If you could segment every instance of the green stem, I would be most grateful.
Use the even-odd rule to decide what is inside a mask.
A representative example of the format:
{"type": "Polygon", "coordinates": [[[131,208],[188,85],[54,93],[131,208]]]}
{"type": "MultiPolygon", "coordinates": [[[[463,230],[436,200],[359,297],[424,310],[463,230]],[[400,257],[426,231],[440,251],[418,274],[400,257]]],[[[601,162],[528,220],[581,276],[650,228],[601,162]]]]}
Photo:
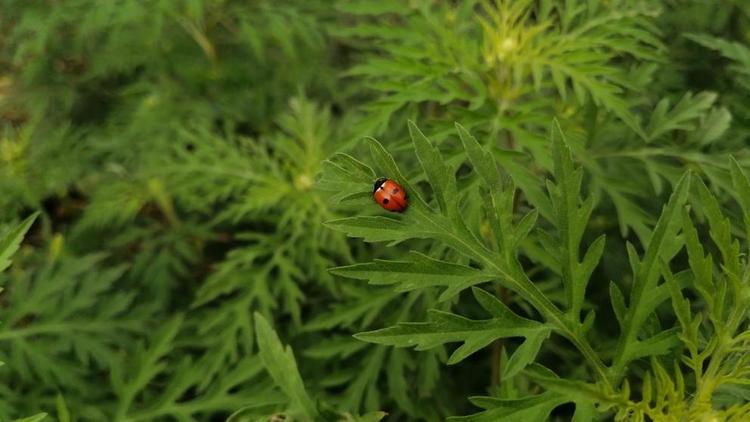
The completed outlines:
{"type": "Polygon", "coordinates": [[[105,322],[78,322],[42,324],[18,329],[10,329],[0,333],[0,341],[5,341],[38,335],[61,333],[76,331],[83,332],[108,332],[119,327],[125,329],[134,330],[127,322],[117,322],[107,321],[105,322]]]}
{"type": "MultiPolygon", "coordinates": [[[[513,276],[497,264],[502,259],[480,244],[468,243],[462,237],[451,231],[445,239],[456,250],[468,253],[481,262],[484,266],[492,269],[504,279],[510,289],[514,291],[531,304],[558,333],[569,340],[578,348],[597,375],[598,379],[611,389],[606,369],[602,361],[574,323],[567,318],[564,313],[557,308],[528,278],[517,278],[513,276]]],[[[426,220],[436,224],[435,233],[444,233],[446,225],[442,225],[432,220],[435,216],[429,215],[425,211],[419,210],[426,220]]]]}

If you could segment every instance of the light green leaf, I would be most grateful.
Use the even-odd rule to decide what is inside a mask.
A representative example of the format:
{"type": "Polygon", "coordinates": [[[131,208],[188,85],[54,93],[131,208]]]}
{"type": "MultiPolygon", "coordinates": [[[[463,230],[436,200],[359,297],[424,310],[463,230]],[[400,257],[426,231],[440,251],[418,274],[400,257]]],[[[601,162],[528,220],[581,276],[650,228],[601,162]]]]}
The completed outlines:
{"type": "Polygon", "coordinates": [[[576,407],[575,412],[573,416],[572,422],[592,422],[596,420],[597,410],[594,402],[588,401],[579,401],[575,403],[576,407]]]}
{"type": "Polygon", "coordinates": [[[393,241],[401,241],[412,238],[428,237],[428,235],[414,230],[414,226],[407,225],[403,220],[388,217],[378,216],[358,216],[331,220],[324,223],[329,228],[346,233],[349,237],[359,237],[368,242],[393,241]]]}
{"type": "MultiPolygon", "coordinates": [[[[694,285],[703,298],[706,302],[710,310],[712,307],[715,289],[713,277],[713,257],[709,254],[704,256],[704,250],[697,231],[690,217],[689,211],[683,208],[683,231],[688,258],[689,265],[694,275],[694,285]]],[[[662,272],[668,271],[668,266],[662,262],[662,272]]],[[[667,273],[671,275],[671,271],[667,273]]]]}
{"type": "Polygon", "coordinates": [[[552,153],[554,165],[554,183],[548,180],[547,187],[554,212],[553,221],[557,229],[558,235],[550,244],[554,246],[547,251],[552,255],[558,257],[570,315],[576,321],[580,321],[580,314],[585,298],[585,293],[591,274],[598,264],[604,249],[604,236],[597,238],[585,253],[582,261],[580,257],[581,242],[593,208],[593,196],[583,201],[580,200],[583,172],[581,168],[574,165],[571,152],[558,121],[554,120],[551,134],[552,140],[552,153]]]}
{"type": "Polygon", "coordinates": [[[396,291],[403,292],[434,286],[441,286],[447,288],[440,297],[440,301],[448,299],[465,289],[477,284],[499,278],[501,275],[491,273],[466,266],[438,260],[416,252],[411,252],[415,259],[411,261],[396,261],[376,260],[370,263],[365,263],[329,269],[334,274],[355,279],[368,280],[374,285],[389,285],[396,284],[396,291]]]}
{"type": "Polygon", "coordinates": [[[634,343],[628,348],[629,353],[627,357],[628,360],[633,360],[648,356],[662,355],[668,353],[681,343],[677,335],[677,329],[668,329],[670,330],[663,331],[644,340],[640,340],[634,343]]]}
{"type": "Polygon", "coordinates": [[[494,159],[490,153],[484,149],[474,137],[460,124],[456,123],[455,125],[470,162],[471,162],[475,172],[485,181],[491,194],[502,191],[502,181],[494,159]]]}
{"type": "Polygon", "coordinates": [[[545,331],[541,330],[536,333],[529,336],[514,352],[503,367],[503,371],[501,379],[506,380],[514,376],[530,364],[534,362],[543,342],[549,337],[550,331],[545,331]]]}
{"type": "Polygon", "coordinates": [[[56,404],[56,410],[57,414],[56,415],[59,422],[71,422],[70,412],[68,408],[64,397],[62,394],[58,393],[55,400],[56,404]]]}
{"type": "Polygon", "coordinates": [[[719,202],[702,180],[698,179],[696,184],[700,200],[700,204],[703,208],[707,220],[709,224],[709,231],[711,238],[721,253],[722,264],[725,269],[725,271],[736,278],[740,278],[741,271],[740,246],[738,240],[734,238],[732,231],[733,230],[731,221],[723,214],[721,206],[719,202]]]}
{"type": "Polygon", "coordinates": [[[492,314],[493,318],[484,320],[473,320],[451,313],[435,310],[430,311],[430,322],[417,322],[401,323],[392,327],[356,334],[356,338],[373,343],[404,347],[416,347],[416,350],[426,350],[449,342],[463,342],[464,344],[454,351],[447,363],[452,364],[457,363],[499,338],[510,337],[528,337],[550,329],[538,322],[520,317],[514,313],[495,297],[483,290],[474,287],[472,290],[476,299],[485,310],[492,314]]]}
{"type": "Polygon", "coordinates": [[[309,420],[313,420],[319,415],[314,403],[307,393],[300,375],[292,349],[288,346],[284,347],[275,332],[263,316],[256,312],[254,315],[260,359],[278,387],[290,398],[292,410],[299,411],[309,420]]]}
{"type": "Polygon", "coordinates": [[[535,396],[531,396],[518,399],[501,399],[490,397],[470,397],[471,402],[481,408],[485,409],[484,411],[476,414],[465,416],[448,418],[448,421],[455,422],[506,422],[529,421],[542,421],[547,420],[552,410],[562,404],[568,401],[556,394],[548,392],[535,396]]]}
{"type": "Polygon", "coordinates": [[[746,235],[746,239],[750,239],[750,181],[734,157],[730,157],[730,169],[734,190],[734,194],[741,206],[746,235]]]}
{"type": "Polygon", "coordinates": [[[458,211],[457,204],[457,192],[456,181],[454,175],[454,170],[449,168],[445,163],[439,151],[425,135],[421,131],[413,121],[409,121],[409,131],[417,157],[432,188],[433,192],[441,210],[442,214],[451,217],[455,217],[458,211]]]}
{"type": "Polygon", "coordinates": [[[375,411],[364,414],[360,416],[352,416],[354,422],[378,422],[382,420],[389,414],[382,411],[375,411]]]}
{"type": "Polygon", "coordinates": [[[706,34],[687,34],[686,37],[706,47],[716,51],[733,61],[732,70],[741,76],[737,81],[743,84],[748,89],[750,89],[750,48],[742,43],[734,41],[730,41],[706,34]]]}
{"type": "Polygon", "coordinates": [[[611,302],[615,316],[617,320],[621,327],[623,326],[624,318],[627,312],[624,296],[621,291],[617,285],[614,281],[610,281],[609,291],[610,295],[611,302]]]}
{"type": "Polygon", "coordinates": [[[6,233],[0,240],[0,272],[5,270],[11,263],[10,258],[18,249],[26,233],[36,219],[39,214],[38,212],[28,217],[20,224],[6,233]]]}
{"type": "Polygon", "coordinates": [[[688,333],[691,322],[690,302],[682,295],[682,288],[677,281],[668,266],[662,262],[662,273],[670,292],[672,306],[682,329],[683,333],[688,333]]]}
{"type": "Polygon", "coordinates": [[[525,372],[531,379],[549,391],[554,392],[567,399],[568,402],[583,403],[588,403],[592,402],[597,403],[606,402],[609,398],[607,394],[599,385],[576,380],[572,380],[561,378],[549,369],[539,364],[532,364],[525,372]]]}
{"type": "Polygon", "coordinates": [[[710,92],[703,92],[693,96],[693,93],[686,93],[678,103],[670,109],[670,103],[668,99],[662,99],[651,114],[651,118],[649,123],[645,130],[647,135],[647,141],[651,141],[669,132],[677,130],[691,130],[695,128],[699,122],[698,119],[712,107],[718,95],[710,92]]]}
{"type": "Polygon", "coordinates": [[[361,195],[371,199],[371,193],[372,185],[376,178],[374,171],[367,165],[345,153],[337,153],[322,163],[322,167],[321,178],[317,181],[316,186],[320,190],[332,193],[331,201],[339,203],[353,196],[361,195]]]}
{"type": "MultiPolygon", "coordinates": [[[[634,273],[634,281],[627,309],[612,368],[613,378],[616,382],[622,376],[626,365],[635,356],[640,356],[645,349],[640,348],[637,354],[630,350],[638,344],[637,336],[647,319],[661,302],[664,295],[656,295],[654,292],[661,274],[659,261],[663,258],[664,249],[672,249],[670,242],[674,242],[678,239],[677,232],[682,226],[681,222],[682,218],[681,209],[687,198],[691,177],[689,171],[681,177],[663,210],[654,230],[644,256],[643,260],[639,260],[637,254],[632,246],[628,245],[628,253],[634,273]]],[[[663,292],[668,296],[668,292],[665,287],[663,292]]],[[[665,344],[659,341],[659,345],[665,344]]]]}
{"type": "Polygon", "coordinates": [[[48,413],[41,413],[28,417],[14,420],[13,422],[37,422],[41,421],[46,418],[47,414],[48,413]]]}

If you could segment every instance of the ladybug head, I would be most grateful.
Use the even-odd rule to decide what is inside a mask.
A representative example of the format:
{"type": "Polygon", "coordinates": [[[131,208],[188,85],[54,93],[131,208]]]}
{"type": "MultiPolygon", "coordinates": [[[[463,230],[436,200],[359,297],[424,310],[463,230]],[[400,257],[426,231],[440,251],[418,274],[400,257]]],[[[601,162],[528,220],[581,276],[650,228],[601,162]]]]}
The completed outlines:
{"type": "Polygon", "coordinates": [[[373,194],[386,182],[387,178],[383,177],[379,178],[374,182],[373,190],[373,194]]]}

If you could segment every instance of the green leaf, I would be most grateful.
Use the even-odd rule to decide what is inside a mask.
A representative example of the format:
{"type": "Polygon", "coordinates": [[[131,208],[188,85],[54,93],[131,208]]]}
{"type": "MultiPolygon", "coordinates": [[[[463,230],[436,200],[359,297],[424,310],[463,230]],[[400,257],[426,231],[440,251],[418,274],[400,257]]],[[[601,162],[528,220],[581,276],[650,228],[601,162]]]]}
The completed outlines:
{"type": "Polygon", "coordinates": [[[554,212],[553,222],[557,229],[558,236],[549,252],[553,256],[558,257],[570,315],[576,321],[580,321],[580,314],[585,298],[586,289],[591,275],[601,258],[604,248],[604,235],[598,237],[587,250],[582,260],[579,255],[580,245],[593,208],[593,197],[580,201],[580,194],[584,171],[574,165],[571,152],[558,121],[554,119],[552,130],[552,153],[554,165],[554,183],[548,180],[547,187],[554,212]]]}
{"type": "Polygon", "coordinates": [[[151,337],[148,347],[140,344],[133,359],[134,361],[132,367],[119,364],[112,367],[110,373],[110,378],[113,389],[119,397],[118,406],[116,410],[116,420],[124,419],[137,395],[158,375],[163,372],[166,366],[165,358],[173,349],[173,342],[178,333],[184,319],[183,315],[178,314],[166,321],[151,337]]]}
{"type": "Polygon", "coordinates": [[[539,364],[533,364],[524,372],[536,383],[537,383],[547,390],[558,394],[562,397],[566,398],[568,402],[580,403],[585,407],[593,403],[608,403],[611,399],[610,393],[604,389],[598,384],[594,384],[576,380],[572,380],[561,378],[549,369],[539,364]]]}
{"type": "Polygon", "coordinates": [[[732,223],[723,213],[719,202],[702,180],[698,179],[697,188],[700,200],[700,204],[703,208],[707,220],[709,224],[709,234],[721,253],[722,264],[726,273],[732,276],[730,282],[733,278],[737,280],[741,277],[742,267],[740,246],[738,240],[734,238],[732,223]]]}
{"type": "Polygon", "coordinates": [[[734,190],[734,194],[738,201],[741,207],[747,240],[750,239],[750,181],[734,157],[730,157],[730,169],[734,190]]]}
{"type": "Polygon", "coordinates": [[[304,384],[299,373],[292,349],[288,346],[284,347],[275,332],[263,316],[255,311],[254,315],[260,359],[276,384],[290,399],[292,409],[299,411],[309,420],[313,420],[319,415],[314,403],[305,390],[304,384]]]}
{"type": "Polygon", "coordinates": [[[41,421],[45,419],[47,415],[47,413],[41,413],[28,417],[20,419],[16,419],[12,422],[37,422],[41,421]]]}
{"type": "Polygon", "coordinates": [[[692,321],[690,307],[690,303],[682,294],[682,288],[679,284],[666,263],[662,262],[662,273],[665,279],[667,285],[670,291],[672,306],[682,329],[683,333],[689,332],[689,328],[692,321]]]}
{"type": "Polygon", "coordinates": [[[368,242],[393,241],[401,241],[412,238],[423,238],[429,237],[429,234],[415,230],[414,226],[410,226],[401,220],[388,217],[376,216],[358,216],[331,220],[324,223],[329,228],[346,233],[349,237],[358,237],[363,239],[368,242]]]}
{"type": "Polygon", "coordinates": [[[56,402],[56,415],[59,422],[71,422],[70,412],[67,405],[64,397],[62,394],[58,393],[55,400],[56,402]]]}
{"type": "Polygon", "coordinates": [[[594,402],[588,401],[577,401],[576,404],[576,408],[575,412],[573,416],[572,422],[592,422],[596,420],[597,410],[594,402]]]}
{"type": "Polygon", "coordinates": [[[514,352],[503,367],[503,371],[501,379],[505,380],[510,379],[530,364],[534,362],[543,342],[549,337],[550,331],[540,331],[529,336],[514,352]]]}
{"type": "Polygon", "coordinates": [[[609,290],[612,307],[616,318],[622,329],[624,321],[625,316],[627,312],[624,296],[621,291],[617,285],[614,281],[610,281],[610,285],[609,290]]]}
{"type": "MultiPolygon", "coordinates": [[[[706,302],[710,310],[712,309],[714,294],[716,288],[714,284],[713,275],[714,268],[713,257],[709,254],[705,256],[703,247],[700,240],[698,232],[692,221],[688,210],[683,208],[683,230],[686,248],[688,255],[688,263],[694,275],[694,284],[696,288],[706,302]]],[[[662,272],[667,272],[668,266],[662,262],[662,272]]],[[[666,273],[671,275],[671,271],[666,273]]]]}
{"type": "Polygon", "coordinates": [[[730,41],[717,37],[706,34],[687,34],[686,37],[699,44],[716,51],[735,63],[731,66],[732,70],[741,76],[737,81],[741,83],[748,89],[750,89],[750,48],[742,43],[734,41],[730,41]]]}
{"type": "Polygon", "coordinates": [[[396,261],[376,260],[370,263],[365,263],[329,269],[334,274],[355,279],[368,280],[374,285],[389,285],[396,284],[396,291],[403,292],[436,286],[447,287],[440,298],[441,301],[451,298],[461,291],[474,285],[502,277],[499,275],[461,265],[435,259],[416,252],[411,253],[416,258],[412,261],[396,261]]]}
{"type": "MultiPolygon", "coordinates": [[[[662,286],[662,291],[666,294],[654,294],[660,277],[660,261],[663,257],[665,249],[673,249],[669,244],[678,240],[677,233],[681,226],[681,209],[687,198],[691,178],[690,173],[685,173],[678,182],[668,202],[664,207],[652,234],[642,261],[638,260],[637,254],[632,247],[628,247],[628,251],[634,273],[634,281],[627,309],[612,368],[613,380],[618,381],[622,377],[626,364],[637,356],[643,356],[649,353],[647,349],[640,347],[637,337],[648,317],[654,312],[656,307],[669,295],[667,288],[662,286]]],[[[670,341],[661,338],[655,338],[656,344],[662,346],[670,341]]],[[[658,352],[664,352],[661,348],[658,352]]]]}
{"type": "Polygon", "coordinates": [[[362,194],[371,200],[371,192],[372,184],[377,177],[372,169],[364,163],[345,153],[338,153],[323,162],[322,167],[322,173],[320,178],[315,185],[320,190],[332,193],[331,201],[335,203],[340,203],[346,199],[358,194],[362,194]]]}
{"type": "Polygon", "coordinates": [[[360,416],[353,417],[353,421],[358,422],[379,422],[389,414],[382,411],[373,411],[375,412],[370,412],[360,416]]]}
{"type": "Polygon", "coordinates": [[[6,233],[4,235],[0,240],[0,272],[4,271],[11,263],[10,257],[18,250],[24,236],[36,219],[39,214],[38,212],[28,217],[20,224],[6,233]]]}
{"type": "Polygon", "coordinates": [[[417,157],[433,190],[433,192],[441,210],[442,214],[455,219],[458,210],[457,203],[458,197],[455,177],[453,169],[448,168],[439,151],[419,129],[413,121],[409,121],[409,131],[417,157]]]}
{"type": "Polygon", "coordinates": [[[491,194],[502,191],[502,181],[494,159],[490,153],[484,149],[474,137],[460,124],[456,123],[455,125],[458,132],[465,151],[475,171],[485,182],[491,194]]]}
{"type": "Polygon", "coordinates": [[[470,397],[472,403],[485,410],[479,413],[467,416],[453,417],[448,418],[448,421],[455,422],[505,422],[528,421],[543,421],[548,419],[551,411],[560,405],[568,401],[556,394],[547,392],[536,396],[531,396],[518,399],[501,399],[490,397],[470,397]]]}
{"type": "Polygon", "coordinates": [[[651,115],[650,123],[645,129],[647,136],[647,141],[652,141],[661,136],[669,132],[677,130],[681,130],[685,131],[695,129],[699,123],[698,119],[712,107],[717,98],[717,94],[709,92],[702,92],[694,96],[692,93],[686,93],[678,103],[670,109],[670,101],[666,98],[662,99],[657,105],[651,115]]]}
{"type": "Polygon", "coordinates": [[[363,341],[400,347],[416,347],[416,350],[426,350],[450,342],[463,342],[464,344],[454,351],[449,359],[448,364],[456,364],[499,338],[510,337],[529,337],[550,329],[543,324],[518,316],[494,296],[479,288],[472,288],[475,298],[486,311],[493,315],[492,319],[473,320],[447,312],[436,310],[430,310],[430,322],[402,323],[392,327],[356,334],[355,337],[363,341]]]}

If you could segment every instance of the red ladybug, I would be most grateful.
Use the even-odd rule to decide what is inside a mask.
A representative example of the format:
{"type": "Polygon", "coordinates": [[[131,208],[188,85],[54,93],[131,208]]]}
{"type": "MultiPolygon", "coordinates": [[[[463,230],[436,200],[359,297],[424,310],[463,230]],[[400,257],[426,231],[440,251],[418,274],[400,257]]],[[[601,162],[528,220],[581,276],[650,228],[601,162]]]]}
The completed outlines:
{"type": "Polygon", "coordinates": [[[374,200],[383,208],[389,211],[396,212],[403,212],[407,207],[408,203],[406,193],[402,187],[393,180],[385,178],[379,178],[374,182],[373,196],[374,200]]]}

